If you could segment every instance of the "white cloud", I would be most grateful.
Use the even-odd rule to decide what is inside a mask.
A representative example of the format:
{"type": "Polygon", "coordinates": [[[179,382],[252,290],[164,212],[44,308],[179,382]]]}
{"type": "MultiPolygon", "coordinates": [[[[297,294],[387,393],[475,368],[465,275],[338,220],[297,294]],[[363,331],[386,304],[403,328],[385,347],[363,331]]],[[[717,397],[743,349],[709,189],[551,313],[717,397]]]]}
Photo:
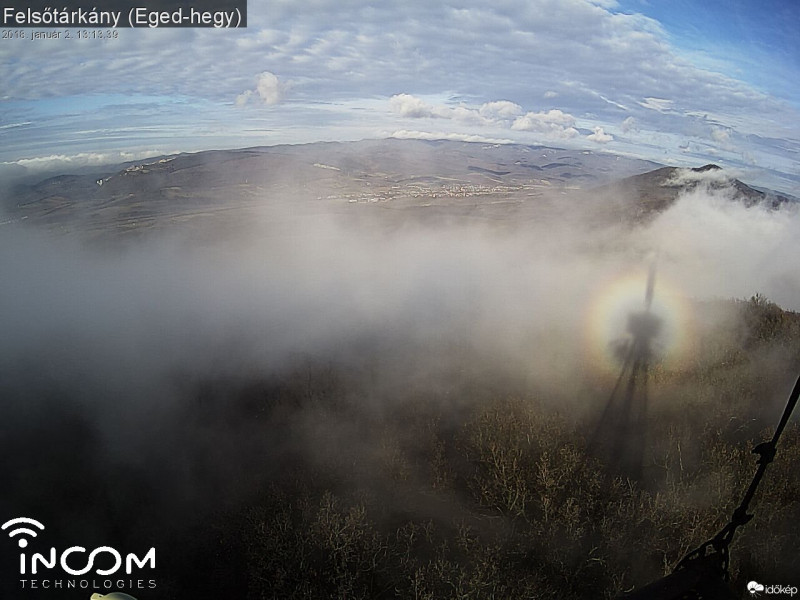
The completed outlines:
{"type": "Polygon", "coordinates": [[[639,102],[639,105],[645,108],[663,113],[671,110],[674,104],[673,100],[651,97],[646,97],[643,102],[639,102]]]}
{"type": "Polygon", "coordinates": [[[31,120],[25,122],[17,123],[13,123],[2,125],[0,125],[0,130],[16,128],[20,127],[24,127],[32,124],[31,120]]]}
{"type": "Polygon", "coordinates": [[[408,94],[397,94],[390,98],[389,103],[391,111],[405,118],[431,118],[453,120],[465,124],[484,126],[491,126],[501,129],[510,129],[521,132],[532,132],[548,140],[565,140],[578,136],[574,117],[558,109],[552,109],[546,112],[527,112],[518,104],[505,100],[489,101],[476,108],[461,105],[453,107],[426,103],[421,99],[408,94]]]}
{"type": "Polygon", "coordinates": [[[712,137],[715,141],[722,142],[726,142],[730,140],[730,135],[728,131],[724,129],[716,128],[712,130],[712,137]]]}
{"type": "Polygon", "coordinates": [[[551,140],[563,140],[576,137],[578,133],[573,116],[558,109],[552,109],[546,112],[527,112],[518,104],[505,100],[486,102],[476,109],[462,105],[454,107],[443,105],[428,104],[421,99],[408,94],[396,94],[390,98],[389,103],[391,111],[405,118],[429,118],[446,119],[483,126],[492,126],[520,131],[532,132],[551,140]]]}
{"type": "Polygon", "coordinates": [[[552,109],[546,112],[529,112],[515,120],[514,128],[521,129],[535,129],[540,124],[544,124],[548,125],[555,124],[563,126],[575,126],[575,118],[571,115],[564,112],[558,109],[552,109]]]}
{"type": "Polygon", "coordinates": [[[574,128],[575,122],[575,118],[571,115],[564,112],[558,109],[553,109],[546,112],[529,112],[515,119],[511,126],[512,129],[519,131],[529,131],[541,134],[550,139],[569,139],[578,135],[578,131],[574,128]]]}
{"type": "Polygon", "coordinates": [[[427,104],[419,98],[404,93],[394,95],[390,98],[389,103],[390,109],[401,117],[414,118],[438,118],[443,115],[437,114],[433,106],[427,104]]]}
{"type": "Polygon", "coordinates": [[[607,143],[614,140],[612,135],[605,133],[603,128],[598,126],[599,127],[594,127],[594,133],[587,135],[585,139],[598,143],[607,143]]]}
{"type": "Polygon", "coordinates": [[[277,76],[270,72],[264,72],[259,76],[256,90],[259,96],[265,104],[272,105],[282,102],[285,94],[288,90],[288,85],[279,81],[277,76]]]}
{"type": "Polygon", "coordinates": [[[716,142],[719,148],[730,151],[734,150],[734,145],[732,141],[732,130],[727,128],[713,127],[711,131],[711,137],[714,142],[716,142]]]}
{"type": "Polygon", "coordinates": [[[546,99],[552,99],[558,97],[559,94],[556,92],[551,90],[547,90],[542,96],[546,99]]]}
{"type": "Polygon", "coordinates": [[[431,132],[408,130],[399,130],[392,133],[390,137],[398,139],[440,140],[489,143],[496,144],[509,144],[514,143],[513,140],[498,138],[493,138],[477,135],[448,132],[431,132]]]}
{"type": "Polygon", "coordinates": [[[390,110],[402,117],[409,118],[432,118],[456,120],[464,122],[472,122],[478,124],[484,124],[488,121],[481,116],[478,110],[460,106],[453,107],[441,104],[437,105],[429,104],[419,98],[409,94],[402,93],[392,96],[389,101],[390,110]]]}
{"type": "Polygon", "coordinates": [[[493,120],[512,119],[517,117],[524,113],[523,108],[519,105],[509,101],[501,100],[484,103],[479,109],[479,113],[485,118],[493,120]]]}
{"type": "Polygon", "coordinates": [[[677,170],[671,178],[662,184],[667,187],[671,186],[682,187],[696,183],[709,184],[717,184],[728,185],[736,176],[734,173],[726,169],[710,169],[702,171],[696,171],[692,169],[681,168],[677,170]]]}
{"type": "Polygon", "coordinates": [[[236,97],[236,104],[242,106],[255,99],[259,100],[264,104],[271,106],[283,102],[290,85],[281,81],[273,72],[265,71],[258,76],[255,90],[248,90],[236,97]]]}
{"type": "Polygon", "coordinates": [[[12,167],[23,167],[32,173],[36,173],[61,170],[77,169],[83,167],[94,167],[106,165],[111,165],[138,160],[144,160],[158,156],[166,156],[179,153],[175,150],[164,150],[152,149],[133,152],[83,152],[76,154],[54,154],[4,162],[0,162],[0,169],[12,167]]]}
{"type": "Polygon", "coordinates": [[[401,117],[410,118],[426,118],[447,119],[477,125],[485,125],[500,124],[514,118],[523,112],[522,107],[515,103],[503,100],[488,102],[477,108],[472,108],[464,105],[452,106],[441,104],[429,104],[420,98],[402,92],[391,97],[389,101],[390,110],[401,117]]]}
{"type": "Polygon", "coordinates": [[[80,153],[72,155],[57,154],[5,162],[0,162],[0,166],[6,166],[17,165],[33,171],[48,171],[58,169],[73,169],[88,166],[98,166],[139,160],[179,153],[175,151],[152,149],[133,152],[80,153]]]}
{"type": "Polygon", "coordinates": [[[635,118],[630,116],[623,120],[621,125],[621,129],[624,133],[628,133],[638,131],[638,126],[637,122],[635,118]]]}
{"type": "Polygon", "coordinates": [[[255,93],[251,90],[248,90],[237,96],[235,102],[237,106],[243,106],[247,104],[255,93]]]}

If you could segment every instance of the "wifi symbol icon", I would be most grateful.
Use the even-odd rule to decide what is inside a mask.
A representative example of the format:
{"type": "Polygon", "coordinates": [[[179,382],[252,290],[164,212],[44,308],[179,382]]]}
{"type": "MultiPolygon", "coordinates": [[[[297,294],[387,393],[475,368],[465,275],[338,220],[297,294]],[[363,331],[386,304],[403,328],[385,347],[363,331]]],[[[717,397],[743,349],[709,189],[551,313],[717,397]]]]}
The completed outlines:
{"type": "MultiPolygon", "coordinates": [[[[33,526],[41,530],[45,529],[44,525],[34,519],[24,517],[20,517],[8,521],[1,526],[0,529],[5,530],[11,527],[24,524],[33,526]]],[[[9,535],[12,539],[18,535],[29,535],[36,538],[37,534],[35,530],[25,527],[18,527],[9,531],[9,535]]],[[[25,537],[18,539],[18,544],[20,548],[24,548],[28,545],[28,541],[25,537]]]]}

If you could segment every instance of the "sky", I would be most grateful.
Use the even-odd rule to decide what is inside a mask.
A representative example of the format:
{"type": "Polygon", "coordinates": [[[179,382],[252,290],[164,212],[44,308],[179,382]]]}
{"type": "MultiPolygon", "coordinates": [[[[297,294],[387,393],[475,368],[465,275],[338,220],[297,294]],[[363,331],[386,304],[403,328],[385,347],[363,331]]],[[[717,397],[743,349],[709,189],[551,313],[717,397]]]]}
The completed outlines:
{"type": "Polygon", "coordinates": [[[388,137],[524,143],[622,153],[681,167],[713,162],[736,171],[744,181],[800,196],[800,4],[791,0],[672,0],[521,0],[479,1],[250,0],[247,29],[118,29],[116,39],[2,39],[0,47],[0,175],[16,168],[47,169],[119,162],[181,151],[388,137]]]}

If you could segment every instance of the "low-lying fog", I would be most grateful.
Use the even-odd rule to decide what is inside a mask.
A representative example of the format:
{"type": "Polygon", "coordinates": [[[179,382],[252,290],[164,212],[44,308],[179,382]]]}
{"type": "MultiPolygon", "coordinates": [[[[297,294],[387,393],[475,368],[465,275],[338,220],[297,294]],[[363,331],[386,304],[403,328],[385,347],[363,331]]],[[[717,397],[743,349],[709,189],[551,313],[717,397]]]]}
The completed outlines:
{"type": "MultiPolygon", "coordinates": [[[[210,419],[193,421],[190,415],[225,382],[278,381],[310,369],[328,369],[358,383],[347,386],[351,399],[379,419],[391,407],[426,394],[461,410],[463,389],[505,381],[509,387],[535,391],[579,417],[600,410],[610,388],[600,389],[596,406],[582,391],[599,381],[608,382],[602,363],[610,343],[626,332],[596,321],[643,306],[648,267],[657,264],[654,310],[677,311],[663,316],[675,329],[703,327],[691,310],[693,300],[747,298],[758,292],[787,309],[800,310],[800,220],[790,207],[775,211],[743,205],[701,185],[647,225],[604,225],[567,196],[557,198],[563,213],[557,222],[533,220],[503,228],[456,220],[449,226],[410,225],[387,231],[362,218],[356,226],[337,219],[294,220],[297,229],[261,237],[257,231],[203,245],[166,233],[122,246],[87,244],[17,224],[0,228],[0,428],[2,476],[11,492],[0,499],[0,514],[58,520],[64,513],[75,519],[87,497],[99,494],[114,476],[129,482],[116,485],[106,510],[123,512],[143,502],[165,506],[164,513],[186,519],[211,496],[220,506],[235,502],[248,482],[268,478],[281,447],[314,445],[318,429],[297,422],[272,440],[214,407],[210,419]],[[605,293],[624,280],[618,299],[605,293]]],[[[358,432],[334,422],[340,447],[359,445],[358,432]]],[[[102,541],[104,516],[83,515],[102,541]]],[[[660,345],[666,355],[671,351],[669,339],[660,345]]]]}

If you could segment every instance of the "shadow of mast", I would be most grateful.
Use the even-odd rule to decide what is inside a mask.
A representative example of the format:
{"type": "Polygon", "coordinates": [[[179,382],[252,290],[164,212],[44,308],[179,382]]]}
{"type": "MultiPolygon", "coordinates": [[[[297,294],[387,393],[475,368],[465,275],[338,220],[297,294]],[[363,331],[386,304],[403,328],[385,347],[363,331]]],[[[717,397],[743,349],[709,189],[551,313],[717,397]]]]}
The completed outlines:
{"type": "Polygon", "coordinates": [[[628,314],[627,330],[630,338],[618,346],[617,353],[622,360],[622,367],[589,446],[594,454],[606,461],[611,470],[630,479],[639,480],[642,474],[648,400],[648,386],[650,362],[653,356],[652,342],[660,332],[662,320],[651,313],[655,282],[655,262],[649,267],[644,306],[644,310],[628,314]]]}

